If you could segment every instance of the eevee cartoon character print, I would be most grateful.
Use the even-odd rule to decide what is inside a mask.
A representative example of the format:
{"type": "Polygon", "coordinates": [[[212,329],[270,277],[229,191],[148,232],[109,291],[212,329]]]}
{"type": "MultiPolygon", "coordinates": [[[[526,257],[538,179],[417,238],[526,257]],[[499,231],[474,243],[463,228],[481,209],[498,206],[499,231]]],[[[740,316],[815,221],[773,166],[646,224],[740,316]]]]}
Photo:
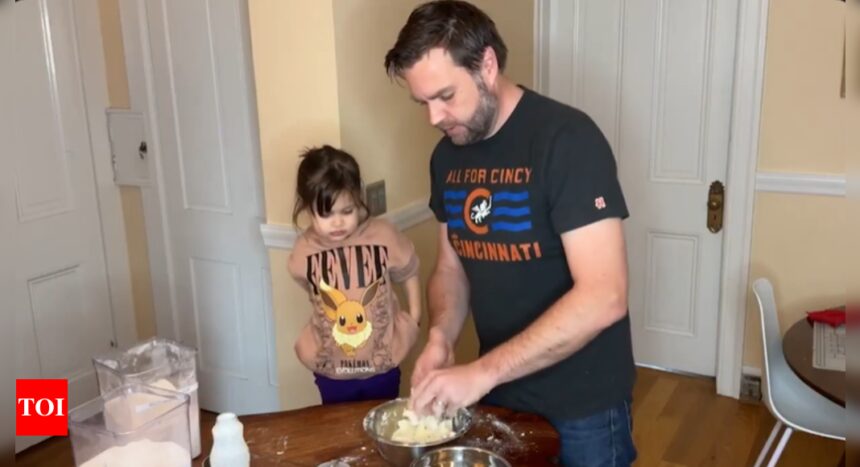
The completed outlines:
{"type": "Polygon", "coordinates": [[[381,245],[348,245],[320,252],[307,257],[306,274],[311,294],[316,297],[317,315],[313,321],[317,336],[322,337],[315,360],[316,371],[332,372],[343,376],[369,374],[387,370],[394,366],[391,353],[386,343],[386,333],[390,334],[391,314],[389,308],[390,280],[388,276],[388,248],[381,245]]]}
{"type": "Polygon", "coordinates": [[[372,322],[368,318],[368,314],[365,307],[373,301],[379,286],[378,280],[365,290],[360,301],[349,300],[343,292],[329,286],[325,281],[320,281],[321,297],[325,314],[329,321],[333,322],[332,337],[346,356],[351,357],[356,356],[356,351],[365,345],[373,332],[372,322]]]}

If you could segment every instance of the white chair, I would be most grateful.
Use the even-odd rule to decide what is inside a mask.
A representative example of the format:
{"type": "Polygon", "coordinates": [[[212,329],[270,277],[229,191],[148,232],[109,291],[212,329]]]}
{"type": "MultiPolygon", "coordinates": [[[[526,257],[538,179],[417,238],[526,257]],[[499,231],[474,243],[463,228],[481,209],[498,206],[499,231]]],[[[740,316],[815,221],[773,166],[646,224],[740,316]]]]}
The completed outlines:
{"type": "Polygon", "coordinates": [[[772,285],[767,279],[761,278],[754,282],[753,288],[759,307],[761,320],[764,355],[764,402],[777,421],[758,457],[755,466],[761,465],[780,429],[785,428],[778,444],[767,465],[771,467],[777,463],[793,431],[797,430],[820,436],[845,441],[847,429],[846,409],[821,395],[801,380],[787,364],[782,347],[782,339],[774,297],[772,285]]]}

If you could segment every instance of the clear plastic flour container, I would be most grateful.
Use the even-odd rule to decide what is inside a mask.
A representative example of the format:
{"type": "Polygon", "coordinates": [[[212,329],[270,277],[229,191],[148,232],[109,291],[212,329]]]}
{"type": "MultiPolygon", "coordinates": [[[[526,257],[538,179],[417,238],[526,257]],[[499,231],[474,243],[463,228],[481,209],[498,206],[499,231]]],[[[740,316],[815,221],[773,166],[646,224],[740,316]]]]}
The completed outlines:
{"type": "Polygon", "coordinates": [[[146,385],[129,385],[116,388],[76,408],[69,412],[69,431],[76,467],[106,467],[110,466],[135,467],[191,467],[188,409],[189,395],[180,392],[160,389],[146,385]]]}
{"type": "Polygon", "coordinates": [[[184,346],[172,340],[163,338],[151,338],[125,351],[115,351],[92,358],[96,371],[100,393],[104,394],[118,387],[136,384],[150,385],[159,388],[176,391],[187,394],[189,398],[188,413],[191,457],[195,459],[200,453],[200,412],[198,398],[198,385],[196,369],[196,349],[184,346]]]}

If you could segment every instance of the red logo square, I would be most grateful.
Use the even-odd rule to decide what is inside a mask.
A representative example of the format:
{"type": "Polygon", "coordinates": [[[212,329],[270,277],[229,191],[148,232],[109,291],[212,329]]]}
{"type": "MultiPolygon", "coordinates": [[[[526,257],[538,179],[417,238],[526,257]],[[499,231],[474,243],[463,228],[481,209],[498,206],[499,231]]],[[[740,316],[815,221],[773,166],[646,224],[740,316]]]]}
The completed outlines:
{"type": "Polygon", "coordinates": [[[68,436],[68,381],[64,379],[45,379],[35,380],[17,379],[16,384],[16,436],[68,436]]]}

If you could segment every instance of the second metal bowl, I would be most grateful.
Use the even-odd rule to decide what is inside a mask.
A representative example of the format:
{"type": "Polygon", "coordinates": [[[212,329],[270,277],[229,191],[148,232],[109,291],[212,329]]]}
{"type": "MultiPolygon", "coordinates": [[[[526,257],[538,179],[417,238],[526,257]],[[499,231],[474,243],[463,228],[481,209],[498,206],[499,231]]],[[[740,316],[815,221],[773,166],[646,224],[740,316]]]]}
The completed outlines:
{"type": "Polygon", "coordinates": [[[452,446],[436,449],[428,452],[412,463],[411,467],[511,467],[510,463],[500,456],[490,451],[474,447],[452,446]]]}

